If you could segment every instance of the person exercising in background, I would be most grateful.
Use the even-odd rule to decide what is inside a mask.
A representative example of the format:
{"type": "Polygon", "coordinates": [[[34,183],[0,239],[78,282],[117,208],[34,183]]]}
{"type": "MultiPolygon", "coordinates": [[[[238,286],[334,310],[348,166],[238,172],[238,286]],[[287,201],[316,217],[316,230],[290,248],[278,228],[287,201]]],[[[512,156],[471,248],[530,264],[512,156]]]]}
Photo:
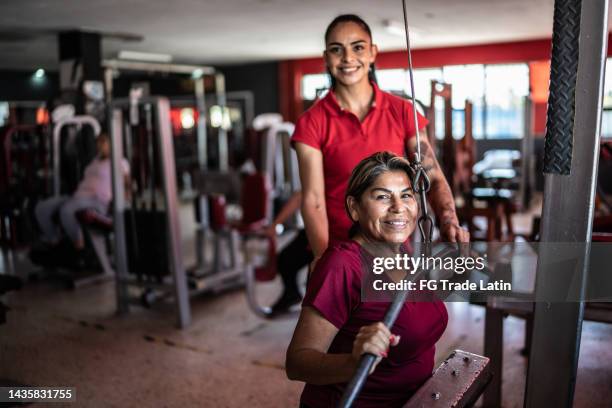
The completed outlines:
{"type": "MultiPolygon", "coordinates": [[[[93,209],[103,214],[107,213],[112,197],[112,173],[110,157],[110,141],[107,133],[101,133],[96,140],[97,155],[88,165],[85,169],[84,176],[73,195],[69,196],[64,195],[51,197],[38,203],[35,209],[35,216],[42,233],[41,242],[51,249],[57,246],[62,238],[61,229],[67,235],[77,252],[76,264],[83,263],[82,252],[84,245],[84,239],[82,230],[76,216],[77,212],[86,209],[93,209]],[[59,212],[60,229],[54,220],[59,212]]],[[[124,176],[125,191],[128,196],[130,191],[129,184],[129,164],[125,158],[122,163],[124,176]]]]}
{"type": "MultiPolygon", "coordinates": [[[[299,303],[302,299],[297,283],[297,275],[299,271],[313,260],[312,252],[308,249],[308,242],[305,230],[301,228],[293,239],[279,254],[277,258],[276,265],[277,270],[281,276],[283,284],[283,292],[271,308],[272,316],[282,314],[287,312],[291,306],[299,303]]],[[[289,199],[282,208],[272,223],[266,228],[266,234],[276,239],[276,226],[283,223],[300,208],[302,194],[301,191],[296,191],[289,199]]]]}
{"type": "MultiPolygon", "coordinates": [[[[364,158],[378,151],[390,151],[401,156],[407,155],[411,160],[417,149],[416,132],[420,130],[422,135],[428,121],[420,114],[415,125],[411,102],[380,90],[376,84],[374,72],[374,63],[379,49],[373,44],[370,27],[359,16],[348,14],[336,17],[328,26],[325,35],[325,48],[323,55],[331,81],[331,88],[325,97],[316,103],[298,119],[291,141],[297,152],[303,194],[302,211],[309,242],[316,261],[331,242],[347,240],[351,222],[344,210],[344,196],[351,171],[364,158]]],[[[449,242],[469,242],[469,233],[459,225],[452,193],[427,138],[420,137],[420,146],[423,165],[431,182],[430,201],[438,221],[442,238],[449,242]]]]}

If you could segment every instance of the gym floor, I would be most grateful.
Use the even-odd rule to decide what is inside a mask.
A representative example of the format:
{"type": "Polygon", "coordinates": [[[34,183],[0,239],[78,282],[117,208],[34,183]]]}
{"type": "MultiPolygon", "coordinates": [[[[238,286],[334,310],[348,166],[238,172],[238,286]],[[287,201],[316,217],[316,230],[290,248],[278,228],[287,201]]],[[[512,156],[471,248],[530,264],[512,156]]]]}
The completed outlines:
{"type": "MultiPolygon", "coordinates": [[[[123,407],[128,406],[167,407],[196,406],[232,407],[296,407],[303,384],[289,381],[284,372],[285,352],[296,323],[296,315],[273,321],[262,320],[249,311],[243,291],[236,290],[213,296],[197,297],[191,300],[193,324],[183,331],[175,329],[172,304],[159,304],[151,310],[134,307],[129,315],[119,317],[115,313],[115,290],[112,281],[68,292],[55,281],[40,280],[8,295],[7,299],[10,310],[7,324],[0,328],[0,379],[28,385],[77,387],[77,406],[123,407]]],[[[585,321],[583,328],[575,402],[574,407],[608,407],[612,397],[612,371],[606,362],[612,360],[612,350],[609,346],[612,326],[585,321]]],[[[437,346],[436,365],[456,348],[477,353],[483,353],[484,308],[462,303],[447,303],[449,326],[437,346]]],[[[504,360],[503,407],[522,407],[527,359],[519,354],[523,347],[525,323],[522,319],[510,316],[504,322],[504,360]]],[[[34,269],[23,252],[1,252],[0,273],[14,271],[22,275],[34,269]]],[[[279,282],[263,285],[261,296],[266,300],[272,301],[280,288],[279,282]]],[[[518,230],[529,218],[529,214],[515,217],[518,230]]]]}

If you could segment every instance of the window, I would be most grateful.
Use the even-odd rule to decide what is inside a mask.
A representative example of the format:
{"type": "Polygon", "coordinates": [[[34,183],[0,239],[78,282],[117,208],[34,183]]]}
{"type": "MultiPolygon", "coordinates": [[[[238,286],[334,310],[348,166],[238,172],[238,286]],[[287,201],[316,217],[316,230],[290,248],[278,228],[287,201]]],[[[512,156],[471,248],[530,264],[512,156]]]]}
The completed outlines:
{"type": "MultiPolygon", "coordinates": [[[[464,113],[465,101],[470,100],[473,105],[473,136],[478,139],[487,138],[495,139],[514,138],[522,138],[524,129],[524,111],[525,97],[529,95],[529,71],[528,64],[515,64],[485,65],[479,64],[446,66],[439,68],[415,69],[413,73],[416,99],[428,107],[431,102],[431,80],[437,80],[452,84],[453,134],[458,140],[463,137],[465,129],[464,113]]],[[[404,69],[386,69],[376,71],[379,87],[383,90],[406,97],[411,94],[408,70],[404,69]]],[[[302,80],[302,96],[304,100],[313,100],[323,95],[330,85],[328,75],[322,74],[305,75],[302,80]]],[[[442,139],[444,131],[444,116],[442,104],[437,104],[436,122],[436,136],[442,139]]],[[[612,78],[606,90],[606,100],[610,109],[609,125],[604,121],[604,126],[612,135],[612,78]]],[[[612,74],[612,67],[609,63],[607,70],[612,74]]]]}
{"type": "Polygon", "coordinates": [[[608,58],[606,62],[605,76],[604,85],[604,91],[603,108],[602,117],[601,138],[612,138],[612,58],[608,58]]]}
{"type": "Polygon", "coordinates": [[[329,76],[326,72],[322,74],[314,74],[304,75],[302,79],[302,84],[301,88],[302,92],[302,99],[312,101],[323,96],[325,92],[330,86],[329,80],[329,76]]]}
{"type": "MultiPolygon", "coordinates": [[[[452,84],[453,129],[453,136],[457,139],[461,139],[465,132],[465,100],[471,101],[473,105],[472,118],[472,129],[474,138],[480,139],[484,137],[483,115],[484,109],[484,94],[485,90],[484,71],[485,69],[483,65],[477,64],[473,65],[449,66],[443,67],[443,81],[452,84]]],[[[441,123],[435,127],[440,131],[436,136],[439,138],[443,138],[443,119],[441,123]]],[[[440,113],[436,117],[442,117],[443,113],[442,106],[440,106],[440,113]]]]}
{"type": "Polygon", "coordinates": [[[524,111],[525,97],[529,95],[529,73],[527,64],[514,64],[510,65],[489,65],[485,67],[486,133],[487,137],[492,139],[507,138],[522,138],[524,130],[524,111]]]}
{"type": "Polygon", "coordinates": [[[376,70],[376,77],[379,88],[388,92],[399,94],[406,93],[407,95],[406,89],[408,82],[408,78],[407,71],[403,69],[388,69],[384,70],[376,70]]]}

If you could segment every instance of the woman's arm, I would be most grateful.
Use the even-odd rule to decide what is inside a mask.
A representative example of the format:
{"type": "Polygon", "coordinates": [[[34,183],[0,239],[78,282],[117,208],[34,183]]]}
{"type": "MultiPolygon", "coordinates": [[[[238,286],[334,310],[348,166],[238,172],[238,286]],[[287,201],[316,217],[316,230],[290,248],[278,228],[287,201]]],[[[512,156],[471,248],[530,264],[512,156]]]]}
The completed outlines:
{"type": "Polygon", "coordinates": [[[300,208],[301,203],[302,195],[301,191],[295,191],[290,197],[287,201],[271,224],[268,228],[273,232],[276,226],[277,225],[282,224],[292,215],[300,208]]]}
{"type": "Polygon", "coordinates": [[[293,337],[287,351],[286,360],[286,370],[288,379],[302,381],[311,384],[320,385],[346,382],[350,379],[356,368],[356,364],[353,360],[351,354],[327,354],[328,349],[338,330],[335,326],[328,321],[312,307],[303,307],[293,337]]]}
{"type": "Polygon", "coordinates": [[[302,200],[301,207],[307,236],[315,259],[318,259],[323,253],[327,247],[329,238],[328,231],[328,220],[326,210],[323,163],[323,157],[321,151],[305,144],[297,142],[295,146],[298,158],[299,169],[302,188],[302,200]]]}
{"type": "MultiPolygon", "coordinates": [[[[430,180],[430,189],[428,193],[428,199],[431,204],[435,214],[439,221],[442,238],[450,242],[469,242],[469,233],[460,226],[456,212],[454,198],[449,185],[430,145],[425,131],[420,131],[421,162],[430,180]]],[[[407,140],[407,149],[410,155],[409,160],[413,159],[412,155],[417,151],[416,136],[407,140]]]]}
{"type": "Polygon", "coordinates": [[[372,370],[373,370],[382,357],[386,357],[389,346],[398,344],[399,336],[392,337],[388,329],[380,322],[361,328],[354,342],[352,353],[340,354],[328,354],[327,351],[338,330],[338,329],[313,308],[305,306],[302,310],[291,342],[287,351],[286,360],[286,371],[289,379],[301,381],[315,385],[322,385],[348,382],[354,374],[362,354],[371,353],[379,357],[372,370]]]}

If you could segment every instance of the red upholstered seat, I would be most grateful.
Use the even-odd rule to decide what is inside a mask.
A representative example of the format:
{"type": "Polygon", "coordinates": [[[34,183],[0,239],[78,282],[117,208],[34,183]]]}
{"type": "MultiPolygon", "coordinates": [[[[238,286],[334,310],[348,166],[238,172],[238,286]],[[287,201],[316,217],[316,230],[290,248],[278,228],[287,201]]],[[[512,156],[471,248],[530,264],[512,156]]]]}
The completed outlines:
{"type": "Polygon", "coordinates": [[[612,242],[612,233],[600,232],[593,232],[592,235],[592,241],[595,242],[612,242]]]}
{"type": "Polygon", "coordinates": [[[109,216],[101,213],[93,209],[86,209],[78,212],[77,214],[77,218],[81,224],[94,228],[108,232],[113,230],[113,219],[109,216]]]}
{"type": "Polygon", "coordinates": [[[219,231],[227,227],[227,220],[225,215],[226,201],[224,196],[215,194],[209,197],[209,206],[210,210],[209,214],[210,222],[210,226],[213,231],[219,231]]]}
{"type": "Polygon", "coordinates": [[[268,212],[270,188],[267,179],[263,173],[256,173],[245,176],[243,183],[241,194],[241,203],[243,211],[243,216],[238,229],[242,231],[252,231],[260,228],[266,225],[268,212]]]}
{"type": "Polygon", "coordinates": [[[258,231],[267,225],[267,217],[269,209],[269,199],[270,191],[269,182],[263,173],[255,173],[245,176],[242,183],[241,196],[241,205],[243,214],[241,220],[236,223],[228,223],[225,214],[225,209],[226,203],[224,197],[219,195],[213,195],[209,198],[210,214],[210,225],[213,230],[218,231],[226,227],[230,227],[244,234],[258,231]]]}
{"type": "Polygon", "coordinates": [[[270,202],[269,198],[271,189],[268,180],[264,174],[258,172],[244,176],[242,184],[241,195],[242,219],[235,223],[229,223],[225,215],[226,202],[222,195],[213,195],[209,197],[209,205],[210,227],[217,232],[228,229],[238,231],[243,237],[248,238],[256,237],[268,240],[268,261],[266,265],[255,268],[255,278],[259,281],[268,281],[274,279],[276,275],[276,244],[274,239],[263,232],[263,228],[269,224],[268,215],[270,202]]]}

